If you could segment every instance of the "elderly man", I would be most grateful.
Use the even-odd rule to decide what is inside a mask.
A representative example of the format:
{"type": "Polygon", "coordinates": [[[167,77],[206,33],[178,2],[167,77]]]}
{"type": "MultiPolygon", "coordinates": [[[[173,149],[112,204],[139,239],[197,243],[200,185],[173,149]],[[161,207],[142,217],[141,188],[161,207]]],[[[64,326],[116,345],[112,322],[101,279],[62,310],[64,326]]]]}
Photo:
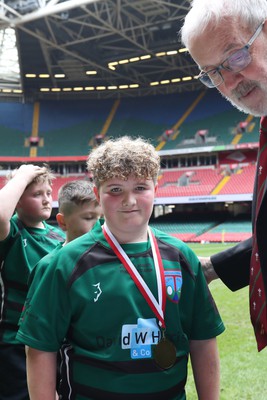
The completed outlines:
{"type": "Polygon", "coordinates": [[[267,345],[267,323],[266,304],[267,282],[267,229],[266,225],[267,209],[266,181],[267,167],[267,136],[267,89],[267,0],[192,0],[191,8],[185,19],[181,32],[182,41],[199,67],[200,71],[198,78],[208,88],[217,88],[221,94],[240,110],[261,117],[261,123],[258,160],[252,211],[253,229],[253,235],[251,239],[245,241],[230,249],[201,260],[204,271],[208,282],[219,277],[232,290],[236,290],[250,284],[250,298],[251,320],[254,327],[259,352],[267,345]]]}

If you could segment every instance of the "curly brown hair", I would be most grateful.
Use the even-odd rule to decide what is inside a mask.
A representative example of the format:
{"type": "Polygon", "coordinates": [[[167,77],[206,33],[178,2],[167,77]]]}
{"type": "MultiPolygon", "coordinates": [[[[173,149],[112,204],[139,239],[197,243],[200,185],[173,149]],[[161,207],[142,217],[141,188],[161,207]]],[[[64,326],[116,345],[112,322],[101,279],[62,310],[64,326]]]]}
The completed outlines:
{"type": "Polygon", "coordinates": [[[116,139],[110,139],[103,143],[89,154],[87,162],[87,168],[89,172],[92,172],[94,178],[94,182],[97,188],[104,182],[115,177],[125,180],[127,180],[129,176],[133,176],[137,178],[152,179],[156,185],[160,167],[160,158],[154,146],[144,139],[140,138],[131,138],[127,136],[124,136],[116,139]]]}

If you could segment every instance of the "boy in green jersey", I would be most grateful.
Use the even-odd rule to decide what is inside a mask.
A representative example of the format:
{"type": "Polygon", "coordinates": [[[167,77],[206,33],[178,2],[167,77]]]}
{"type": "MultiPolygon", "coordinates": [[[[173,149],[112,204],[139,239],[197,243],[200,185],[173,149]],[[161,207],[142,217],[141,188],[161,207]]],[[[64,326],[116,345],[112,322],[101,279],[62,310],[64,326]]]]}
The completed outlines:
{"type": "MultiPolygon", "coordinates": [[[[65,183],[58,191],[58,213],[55,215],[59,226],[66,234],[66,241],[58,244],[56,248],[40,260],[32,272],[29,279],[29,289],[25,304],[32,295],[38,286],[40,282],[44,272],[58,250],[59,250],[68,243],[91,230],[97,220],[101,217],[102,213],[101,208],[98,203],[95,196],[92,183],[87,180],[76,180],[65,183]]],[[[58,355],[58,363],[61,364],[61,357],[67,344],[65,341],[58,355]]],[[[23,319],[24,313],[22,312],[21,318],[23,319]]],[[[60,378],[58,375],[58,381],[60,378]]]]}
{"type": "Polygon", "coordinates": [[[184,400],[188,360],[190,354],[199,400],[219,400],[219,360],[216,337],[225,330],[207,285],[198,259],[189,247],[179,240],[149,226],[149,219],[152,213],[160,164],[160,158],[154,147],[143,139],[124,137],[115,140],[108,140],[89,154],[87,168],[94,175],[95,193],[103,212],[104,220],[98,221],[90,232],[74,240],[57,253],[45,271],[40,283],[26,304],[17,339],[27,345],[29,391],[32,400],[54,400],[56,383],[56,355],[66,337],[69,344],[65,349],[59,391],[60,400],[104,399],[184,400]]]}
{"type": "Polygon", "coordinates": [[[66,238],[64,242],[60,242],[54,250],[41,259],[32,271],[29,278],[29,288],[26,300],[31,297],[37,286],[47,266],[51,261],[56,252],[68,243],[89,231],[95,223],[102,215],[101,207],[97,201],[94,192],[92,183],[87,180],[76,180],[68,182],[61,186],[58,192],[58,212],[56,215],[56,219],[59,226],[66,234],[66,238]]]}
{"type": "Polygon", "coordinates": [[[2,400],[24,400],[29,399],[26,377],[26,364],[25,349],[16,339],[19,318],[25,301],[28,287],[27,281],[30,273],[35,264],[44,256],[56,247],[58,243],[64,241],[65,235],[61,230],[49,225],[44,221],[50,217],[52,209],[52,182],[54,176],[51,170],[46,166],[22,165],[11,173],[6,184],[0,191],[0,260],[1,264],[0,277],[0,379],[0,396],[2,400]]]}

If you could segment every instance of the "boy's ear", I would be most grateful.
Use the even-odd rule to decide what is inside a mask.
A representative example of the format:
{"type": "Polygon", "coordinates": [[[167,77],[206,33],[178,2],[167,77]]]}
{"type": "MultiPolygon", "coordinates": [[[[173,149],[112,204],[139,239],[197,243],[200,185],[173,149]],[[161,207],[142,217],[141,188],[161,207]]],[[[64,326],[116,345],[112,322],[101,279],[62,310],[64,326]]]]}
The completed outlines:
{"type": "Polygon", "coordinates": [[[63,231],[67,231],[67,227],[65,221],[64,215],[61,213],[57,213],[56,215],[56,219],[59,226],[63,231]]]}
{"type": "Polygon", "coordinates": [[[158,188],[158,182],[155,186],[155,194],[157,192],[158,188]]]}
{"type": "Polygon", "coordinates": [[[93,188],[95,196],[96,196],[96,199],[99,204],[100,201],[99,192],[96,186],[93,187],[93,188]]]}

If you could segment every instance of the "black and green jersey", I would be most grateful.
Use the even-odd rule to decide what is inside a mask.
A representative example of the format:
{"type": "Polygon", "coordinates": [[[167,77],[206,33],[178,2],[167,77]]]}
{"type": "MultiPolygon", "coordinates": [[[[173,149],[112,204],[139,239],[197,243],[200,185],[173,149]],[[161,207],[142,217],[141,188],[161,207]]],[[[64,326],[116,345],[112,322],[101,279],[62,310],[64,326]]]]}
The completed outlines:
{"type": "MultiPolygon", "coordinates": [[[[17,339],[28,346],[44,351],[53,352],[59,350],[65,337],[70,345],[62,348],[65,358],[64,370],[66,375],[61,387],[62,399],[101,399],[105,400],[120,399],[168,399],[177,400],[185,399],[184,388],[187,376],[187,368],[190,340],[202,340],[213,338],[225,330],[208,288],[197,257],[184,243],[157,230],[153,230],[158,244],[164,267],[167,295],[167,301],[165,315],[166,335],[176,346],[176,363],[169,369],[163,370],[154,363],[153,352],[161,336],[158,321],[132,279],[104,238],[99,221],[90,232],[68,244],[55,255],[50,265],[45,271],[38,287],[29,291],[25,309],[23,313],[17,339]]],[[[150,243],[131,243],[122,246],[157,300],[157,282],[150,243]]]]}
{"type": "Polygon", "coordinates": [[[48,254],[41,258],[40,260],[34,267],[31,271],[28,280],[28,290],[34,291],[38,286],[41,279],[47,267],[50,263],[57,252],[58,251],[63,248],[64,242],[61,242],[57,244],[55,248],[51,250],[48,254]],[[33,283],[34,280],[34,285],[33,283]]]}
{"type": "Polygon", "coordinates": [[[7,343],[14,344],[18,343],[15,338],[18,327],[18,323],[27,293],[29,275],[32,269],[39,260],[53,249],[55,248],[59,241],[63,241],[65,236],[63,232],[57,228],[49,225],[44,222],[44,229],[32,228],[25,227],[15,214],[10,221],[11,226],[9,235],[5,240],[0,242],[0,302],[0,341],[7,343]]]}

